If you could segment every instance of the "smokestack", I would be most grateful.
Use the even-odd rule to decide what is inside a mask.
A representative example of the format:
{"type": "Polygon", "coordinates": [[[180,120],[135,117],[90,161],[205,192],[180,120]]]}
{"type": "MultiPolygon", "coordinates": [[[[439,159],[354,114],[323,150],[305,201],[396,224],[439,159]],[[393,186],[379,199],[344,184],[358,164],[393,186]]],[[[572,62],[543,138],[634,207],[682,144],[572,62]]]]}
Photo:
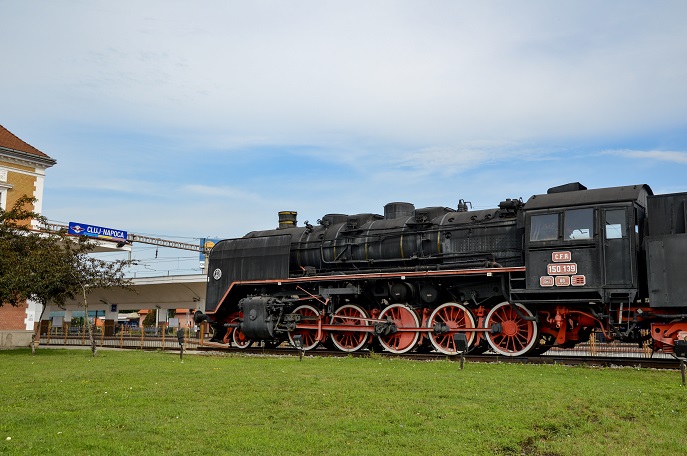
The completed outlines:
{"type": "Polygon", "coordinates": [[[279,224],[278,228],[281,229],[292,228],[297,226],[297,212],[293,211],[280,211],[278,214],[279,220],[279,224]]]}

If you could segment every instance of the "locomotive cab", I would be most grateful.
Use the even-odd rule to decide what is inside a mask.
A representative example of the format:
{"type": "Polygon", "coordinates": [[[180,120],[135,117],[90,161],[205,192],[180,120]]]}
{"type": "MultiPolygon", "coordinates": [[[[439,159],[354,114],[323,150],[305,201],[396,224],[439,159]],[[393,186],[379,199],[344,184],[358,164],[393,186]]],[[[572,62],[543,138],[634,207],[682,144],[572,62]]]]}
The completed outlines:
{"type": "Polygon", "coordinates": [[[646,280],[639,271],[643,271],[641,250],[646,202],[648,196],[652,194],[649,186],[643,185],[588,190],[580,184],[576,183],[553,188],[544,195],[535,195],[526,203],[524,214],[525,228],[524,251],[526,268],[524,281],[513,281],[511,294],[514,301],[535,303],[539,302],[571,304],[602,303],[633,303],[646,280]]]}

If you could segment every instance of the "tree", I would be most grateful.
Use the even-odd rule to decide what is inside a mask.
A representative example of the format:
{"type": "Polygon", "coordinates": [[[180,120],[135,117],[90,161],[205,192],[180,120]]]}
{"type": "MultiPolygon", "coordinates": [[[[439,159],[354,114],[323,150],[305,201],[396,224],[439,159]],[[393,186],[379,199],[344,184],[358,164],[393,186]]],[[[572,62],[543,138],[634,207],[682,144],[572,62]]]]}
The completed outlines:
{"type": "Polygon", "coordinates": [[[146,315],[146,316],[141,324],[142,327],[151,326],[157,326],[157,310],[155,309],[151,309],[146,315]]]}
{"type": "MultiPolygon", "coordinates": [[[[0,210],[0,306],[7,304],[17,306],[30,299],[42,305],[41,321],[47,304],[62,305],[69,299],[82,299],[85,310],[88,316],[88,305],[87,296],[90,290],[97,288],[120,287],[129,288],[131,283],[125,276],[126,268],[133,263],[128,260],[104,261],[88,255],[95,247],[93,241],[85,236],[69,236],[65,229],[58,232],[38,231],[31,228],[31,221],[35,219],[40,225],[47,226],[46,218],[30,210],[36,199],[23,195],[10,210],[0,210]]],[[[90,322],[86,319],[93,355],[97,352],[90,322]]],[[[35,331],[32,342],[32,351],[35,351],[35,331]]]]}

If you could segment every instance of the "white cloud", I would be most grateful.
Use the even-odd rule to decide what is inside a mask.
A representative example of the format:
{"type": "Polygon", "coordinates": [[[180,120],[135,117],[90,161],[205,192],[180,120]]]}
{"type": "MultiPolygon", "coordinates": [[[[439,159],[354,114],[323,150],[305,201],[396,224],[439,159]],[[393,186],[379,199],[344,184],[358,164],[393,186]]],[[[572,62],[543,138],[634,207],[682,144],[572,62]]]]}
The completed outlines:
{"type": "MultiPolygon", "coordinates": [[[[687,11],[682,2],[665,2],[658,6],[631,2],[547,4],[538,2],[488,4],[460,2],[383,2],[348,4],[309,2],[204,2],[202,6],[190,3],[148,2],[118,6],[105,1],[33,7],[30,2],[10,8],[9,15],[31,17],[36,33],[6,51],[9,64],[0,77],[4,85],[32,89],[39,100],[50,101],[48,113],[58,107],[74,119],[116,123],[127,118],[156,128],[165,125],[213,134],[222,131],[267,142],[296,143],[343,134],[408,141],[422,147],[440,147],[457,142],[483,139],[518,140],[540,137],[573,137],[582,134],[619,133],[681,122],[686,112],[687,32],[680,20],[687,11]]],[[[19,25],[8,24],[3,39],[20,32],[19,25]]],[[[21,108],[20,99],[9,96],[10,107],[21,108]]]]}
{"type": "Polygon", "coordinates": [[[183,193],[188,193],[191,197],[195,198],[210,197],[214,199],[220,199],[237,200],[258,202],[263,200],[262,199],[259,194],[247,191],[241,188],[237,188],[223,185],[216,186],[201,184],[190,184],[186,185],[183,185],[181,189],[183,193]]]}
{"type": "Polygon", "coordinates": [[[312,221],[329,212],[380,212],[387,201],[406,200],[419,205],[453,205],[461,197],[490,208],[503,198],[543,192],[550,186],[577,180],[607,185],[607,180],[651,181],[632,168],[617,177],[598,162],[622,161],[617,157],[647,158],[664,165],[685,162],[684,150],[687,110],[687,2],[606,1],[513,2],[413,1],[332,2],[310,1],[106,1],[56,2],[30,0],[4,3],[0,42],[13,43],[4,50],[0,83],[5,126],[59,161],[48,173],[44,206],[53,218],[82,214],[81,220],[94,224],[139,227],[149,232],[240,235],[251,229],[275,226],[276,210],[297,210],[312,221]],[[285,169],[263,165],[280,153],[285,169]],[[603,161],[588,158],[603,149],[612,149],[603,161]],[[108,192],[107,205],[95,193],[108,192]],[[633,146],[636,137],[649,146],[633,146]]]}
{"type": "Polygon", "coordinates": [[[455,147],[432,147],[402,154],[395,160],[395,164],[403,169],[415,170],[421,174],[457,175],[482,166],[502,162],[509,162],[537,160],[549,160],[552,151],[539,149],[516,143],[479,141],[462,144],[455,147]]]}
{"type": "Polygon", "coordinates": [[[634,159],[653,160],[663,161],[681,164],[687,164],[687,152],[681,151],[661,151],[653,150],[649,151],[629,150],[612,150],[603,152],[604,154],[621,156],[634,159]]]}

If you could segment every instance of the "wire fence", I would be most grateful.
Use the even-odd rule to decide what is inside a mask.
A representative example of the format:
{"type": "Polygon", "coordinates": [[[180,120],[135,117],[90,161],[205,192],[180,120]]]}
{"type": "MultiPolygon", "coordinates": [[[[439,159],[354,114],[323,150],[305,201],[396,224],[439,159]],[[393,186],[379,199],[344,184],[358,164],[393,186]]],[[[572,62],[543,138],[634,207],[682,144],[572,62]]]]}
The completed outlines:
{"type": "MultiPolygon", "coordinates": [[[[93,330],[93,335],[96,346],[101,347],[137,349],[180,349],[178,334],[178,328],[157,326],[143,327],[133,327],[117,326],[113,334],[107,336],[105,328],[97,326],[93,330]]],[[[90,342],[87,327],[83,325],[73,325],[64,327],[55,327],[49,326],[40,336],[40,344],[54,346],[89,346],[90,342]]],[[[183,337],[184,349],[195,349],[204,343],[206,336],[201,329],[194,327],[190,328],[183,328],[183,337]]]]}
{"type": "MultiPolygon", "coordinates": [[[[179,349],[178,328],[157,326],[135,327],[117,326],[113,335],[105,335],[106,331],[103,327],[94,327],[94,338],[97,347],[107,347],[125,349],[152,349],[170,350],[179,349]]],[[[544,353],[544,356],[578,356],[632,358],[673,358],[668,354],[653,351],[650,339],[640,343],[625,343],[616,341],[608,342],[604,340],[602,334],[593,333],[588,342],[578,344],[573,348],[563,348],[553,347],[544,353]]],[[[89,346],[89,337],[85,325],[73,325],[65,327],[49,327],[40,335],[40,344],[54,346],[89,346]]],[[[184,349],[196,349],[206,344],[210,338],[206,331],[205,323],[200,326],[184,328],[184,349]]]]}
{"type": "MultiPolygon", "coordinates": [[[[667,353],[654,351],[651,338],[646,339],[641,342],[631,343],[616,341],[605,341],[603,333],[599,331],[591,334],[588,342],[581,343],[572,348],[563,348],[553,347],[544,353],[544,356],[582,356],[599,357],[638,358],[673,359],[672,355],[667,353]]],[[[642,334],[642,336],[649,336],[647,329],[642,334]]]]}

